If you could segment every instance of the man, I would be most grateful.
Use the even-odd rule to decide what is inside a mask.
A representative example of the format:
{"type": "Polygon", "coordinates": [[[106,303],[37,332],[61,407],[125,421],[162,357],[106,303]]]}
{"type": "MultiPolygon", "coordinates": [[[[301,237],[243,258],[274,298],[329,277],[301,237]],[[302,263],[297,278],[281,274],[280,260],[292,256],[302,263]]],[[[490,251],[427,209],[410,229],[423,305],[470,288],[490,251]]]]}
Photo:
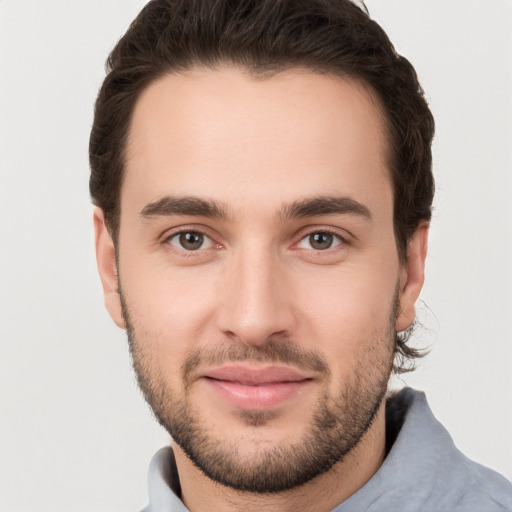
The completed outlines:
{"type": "Polygon", "coordinates": [[[146,510],[337,510],[499,511],[512,509],[512,486],[504,478],[466,459],[433,417],[423,395],[408,389],[385,399],[390,372],[404,370],[419,353],[406,344],[415,316],[414,305],[422,287],[434,187],[430,151],[434,123],[411,64],[395,52],[383,30],[355,5],[347,0],[215,0],[154,0],[146,6],[113,51],[108,62],[109,72],[98,97],[90,146],[91,180],[98,264],[107,307],[115,323],[126,330],[138,382],[157,419],[173,438],[173,446],[159,451],[151,464],[149,479],[150,502],[146,510]]]}

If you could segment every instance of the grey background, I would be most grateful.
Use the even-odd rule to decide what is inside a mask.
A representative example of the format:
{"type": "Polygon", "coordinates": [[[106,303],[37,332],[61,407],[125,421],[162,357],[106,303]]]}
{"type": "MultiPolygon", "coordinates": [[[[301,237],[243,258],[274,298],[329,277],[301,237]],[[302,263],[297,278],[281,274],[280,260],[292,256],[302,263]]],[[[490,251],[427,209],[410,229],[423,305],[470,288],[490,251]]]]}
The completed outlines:
{"type": "MultiPolygon", "coordinates": [[[[153,452],[169,440],[154,422],[135,385],[128,358],[124,333],[115,327],[105,311],[94,259],[91,206],[89,202],[87,148],[94,98],[103,77],[103,64],[110,49],[145,2],[132,0],[90,0],[83,2],[64,0],[3,0],[0,4],[0,432],[0,511],[5,512],[40,511],[134,511],[146,501],[146,470],[153,452]]],[[[398,50],[415,64],[437,120],[435,166],[438,188],[425,287],[419,309],[424,325],[419,342],[432,345],[432,352],[415,373],[392,385],[408,384],[426,391],[434,412],[450,430],[457,445],[470,457],[512,478],[512,338],[512,180],[511,176],[512,98],[512,1],[504,0],[471,1],[467,0],[368,0],[369,11],[384,26],[398,50]]]]}

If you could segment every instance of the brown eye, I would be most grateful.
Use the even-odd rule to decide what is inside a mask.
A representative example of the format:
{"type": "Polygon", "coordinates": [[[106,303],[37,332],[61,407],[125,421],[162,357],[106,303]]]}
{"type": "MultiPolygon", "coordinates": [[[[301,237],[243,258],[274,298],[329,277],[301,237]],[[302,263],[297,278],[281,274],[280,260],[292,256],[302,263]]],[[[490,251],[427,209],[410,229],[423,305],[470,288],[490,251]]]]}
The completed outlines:
{"type": "Polygon", "coordinates": [[[339,236],[332,233],[319,231],[310,234],[305,237],[300,241],[299,246],[304,249],[310,249],[322,251],[322,250],[326,250],[339,245],[342,243],[342,239],[339,236]]]}
{"type": "Polygon", "coordinates": [[[188,231],[190,232],[184,232],[178,233],[169,239],[169,243],[173,246],[179,249],[189,251],[196,251],[196,250],[209,248],[211,246],[211,242],[210,238],[203,234],[198,232],[188,231]]]}

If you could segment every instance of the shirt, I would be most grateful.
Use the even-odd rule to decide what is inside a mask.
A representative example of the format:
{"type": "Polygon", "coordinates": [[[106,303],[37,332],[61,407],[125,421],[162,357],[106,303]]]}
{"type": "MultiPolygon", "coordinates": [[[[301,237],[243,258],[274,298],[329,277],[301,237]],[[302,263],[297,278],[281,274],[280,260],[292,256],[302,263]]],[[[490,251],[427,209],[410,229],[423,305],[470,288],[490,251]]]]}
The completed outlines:
{"type": "MultiPolygon", "coordinates": [[[[380,468],[369,481],[354,494],[332,510],[335,512],[499,512],[512,511],[512,483],[497,473],[468,459],[455,446],[448,432],[435,418],[423,393],[406,388],[387,399],[386,424],[389,448],[388,454],[380,468]]],[[[179,478],[171,446],[157,451],[150,464],[148,479],[149,505],[141,512],[188,512],[179,497],[180,493],[179,478]]]]}

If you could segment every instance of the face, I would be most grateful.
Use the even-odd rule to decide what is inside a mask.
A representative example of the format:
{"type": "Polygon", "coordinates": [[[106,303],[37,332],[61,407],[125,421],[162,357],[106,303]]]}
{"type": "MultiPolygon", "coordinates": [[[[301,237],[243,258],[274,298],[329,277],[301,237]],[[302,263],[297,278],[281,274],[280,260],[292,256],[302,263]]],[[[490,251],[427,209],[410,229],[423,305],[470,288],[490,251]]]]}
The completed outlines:
{"type": "Polygon", "coordinates": [[[114,249],[99,211],[96,215],[98,258],[108,309],[119,326],[127,327],[134,364],[141,388],[157,417],[191,461],[213,480],[234,488],[256,492],[272,492],[295,487],[328,470],[361,442],[382,402],[392,365],[395,333],[408,326],[421,283],[423,250],[413,240],[409,264],[399,264],[393,229],[393,193],[387,166],[385,132],[377,100],[361,83],[295,70],[257,81],[234,67],[166,76],[150,85],[136,104],[127,149],[126,173],[121,192],[121,215],[117,257],[120,295],[114,269],[114,249]]]}

